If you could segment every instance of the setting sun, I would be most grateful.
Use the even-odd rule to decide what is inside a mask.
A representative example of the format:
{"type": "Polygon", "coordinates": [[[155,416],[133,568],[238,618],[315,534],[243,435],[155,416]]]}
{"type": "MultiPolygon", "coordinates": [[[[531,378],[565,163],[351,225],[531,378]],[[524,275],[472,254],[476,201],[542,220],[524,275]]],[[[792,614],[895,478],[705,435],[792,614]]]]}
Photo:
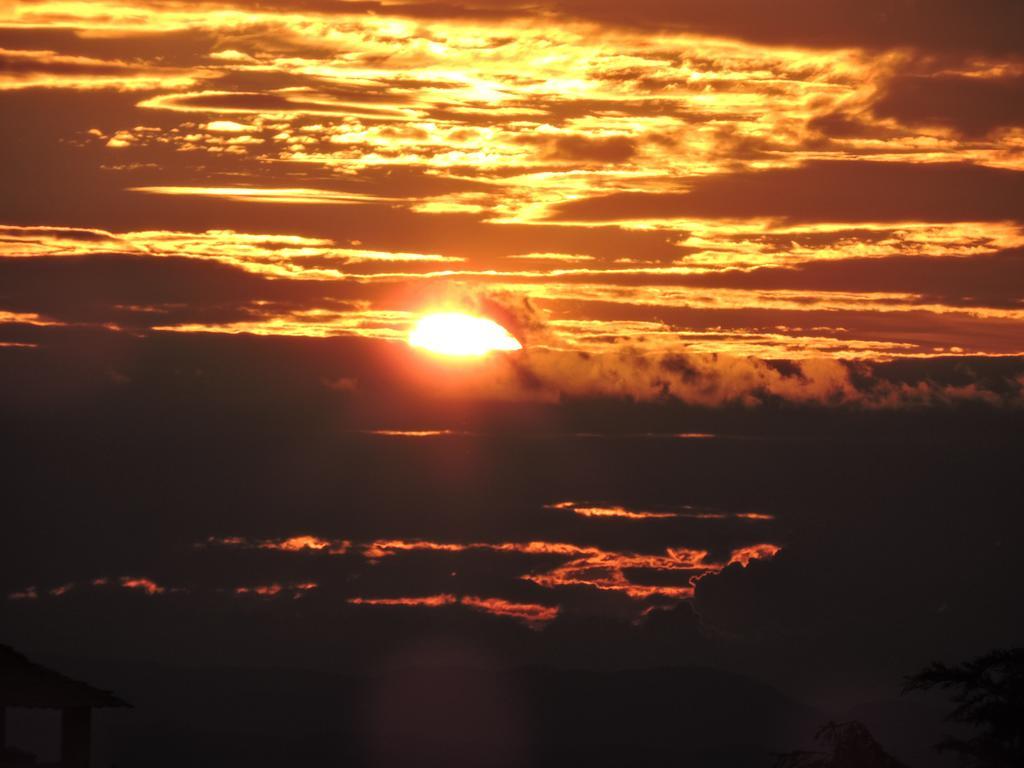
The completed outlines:
{"type": "Polygon", "coordinates": [[[500,325],[489,319],[460,313],[440,313],[425,316],[419,320],[411,332],[408,339],[411,346],[441,355],[460,357],[478,357],[494,351],[513,351],[522,349],[522,344],[500,325]]]}

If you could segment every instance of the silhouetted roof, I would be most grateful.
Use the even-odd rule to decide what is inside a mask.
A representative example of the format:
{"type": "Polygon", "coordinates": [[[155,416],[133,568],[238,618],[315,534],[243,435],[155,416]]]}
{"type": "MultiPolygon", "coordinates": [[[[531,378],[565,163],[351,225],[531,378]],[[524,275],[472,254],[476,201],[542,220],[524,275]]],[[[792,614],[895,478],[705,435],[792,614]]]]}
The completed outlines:
{"type": "Polygon", "coordinates": [[[126,707],[130,705],[110,693],[72,679],[34,663],[8,646],[0,645],[0,706],[36,708],[91,707],[126,707]]]}

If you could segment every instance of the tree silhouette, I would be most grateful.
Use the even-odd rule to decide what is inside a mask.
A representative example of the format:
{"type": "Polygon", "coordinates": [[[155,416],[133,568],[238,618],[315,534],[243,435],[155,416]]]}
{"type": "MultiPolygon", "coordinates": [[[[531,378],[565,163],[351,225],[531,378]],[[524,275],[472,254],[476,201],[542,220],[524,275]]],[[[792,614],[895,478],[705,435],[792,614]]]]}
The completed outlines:
{"type": "Polygon", "coordinates": [[[957,705],[946,719],[974,726],[979,732],[971,738],[962,739],[947,737],[936,746],[940,750],[958,753],[970,765],[987,768],[1019,767],[1024,765],[1024,647],[1010,650],[998,650],[957,666],[948,666],[937,662],[907,679],[903,692],[935,689],[952,690],[951,700],[957,705]]]}
{"type": "Polygon", "coordinates": [[[828,751],[799,751],[782,754],[777,756],[775,768],[904,768],[903,764],[887,754],[873,737],[863,723],[855,721],[840,723],[830,722],[820,728],[815,737],[818,742],[828,747],[828,751]]]}

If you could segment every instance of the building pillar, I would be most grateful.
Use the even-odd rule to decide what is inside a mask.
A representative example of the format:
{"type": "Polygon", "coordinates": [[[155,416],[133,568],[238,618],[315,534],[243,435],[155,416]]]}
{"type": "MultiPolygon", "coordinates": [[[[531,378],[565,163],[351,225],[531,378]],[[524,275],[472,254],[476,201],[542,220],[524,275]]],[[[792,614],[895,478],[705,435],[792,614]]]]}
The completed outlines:
{"type": "Polygon", "coordinates": [[[87,707],[71,707],[62,709],[61,742],[61,768],[89,768],[91,753],[91,709],[87,707]]]}

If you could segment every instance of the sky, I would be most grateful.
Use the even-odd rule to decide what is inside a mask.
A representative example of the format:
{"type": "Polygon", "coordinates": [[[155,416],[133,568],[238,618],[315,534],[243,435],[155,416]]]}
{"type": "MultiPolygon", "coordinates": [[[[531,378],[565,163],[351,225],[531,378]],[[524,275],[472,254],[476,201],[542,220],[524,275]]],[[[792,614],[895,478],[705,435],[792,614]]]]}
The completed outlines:
{"type": "Polygon", "coordinates": [[[1024,386],[1024,5],[1017,0],[716,0],[407,0],[224,0],[0,0],[0,420],[10,438],[3,467],[11,509],[0,523],[0,642],[118,680],[118,662],[213,669],[298,666],[345,671],[425,662],[615,668],[698,664],[749,676],[830,714],[898,694],[900,677],[939,656],[951,661],[1022,640],[1013,592],[1022,537],[1016,483],[1024,386]],[[500,324],[521,348],[461,360],[409,346],[416,322],[437,312],[470,314],[500,324]]]}

